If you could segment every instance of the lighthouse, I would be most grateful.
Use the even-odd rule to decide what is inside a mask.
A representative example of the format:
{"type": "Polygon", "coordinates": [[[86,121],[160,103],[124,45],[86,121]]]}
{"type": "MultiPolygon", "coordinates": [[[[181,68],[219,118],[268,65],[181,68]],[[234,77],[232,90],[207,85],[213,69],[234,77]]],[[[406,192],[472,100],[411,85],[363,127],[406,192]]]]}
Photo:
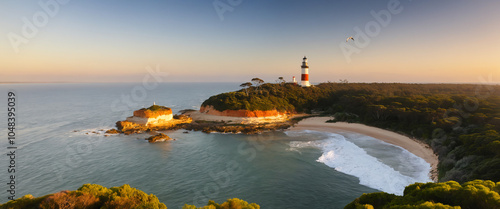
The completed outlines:
{"type": "Polygon", "coordinates": [[[307,57],[304,56],[301,68],[302,68],[301,82],[301,86],[304,87],[310,87],[309,79],[309,75],[308,70],[309,72],[309,67],[307,61],[307,57]]]}

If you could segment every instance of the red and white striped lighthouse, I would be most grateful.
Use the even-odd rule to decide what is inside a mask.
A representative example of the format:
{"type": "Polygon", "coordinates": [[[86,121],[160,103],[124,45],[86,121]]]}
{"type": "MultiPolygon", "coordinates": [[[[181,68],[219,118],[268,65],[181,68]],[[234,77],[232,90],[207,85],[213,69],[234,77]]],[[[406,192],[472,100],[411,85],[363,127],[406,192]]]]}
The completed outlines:
{"type": "Polygon", "coordinates": [[[301,68],[302,68],[301,82],[301,86],[304,87],[310,87],[309,79],[309,75],[308,70],[309,72],[309,67],[307,62],[307,58],[304,56],[301,68]]]}

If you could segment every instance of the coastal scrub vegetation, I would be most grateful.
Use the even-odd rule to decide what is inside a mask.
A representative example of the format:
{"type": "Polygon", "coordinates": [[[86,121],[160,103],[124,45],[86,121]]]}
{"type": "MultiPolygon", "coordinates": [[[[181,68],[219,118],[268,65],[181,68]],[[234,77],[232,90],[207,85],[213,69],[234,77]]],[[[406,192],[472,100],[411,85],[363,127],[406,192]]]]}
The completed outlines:
{"type": "Polygon", "coordinates": [[[321,111],[326,114],[334,116],[334,121],[357,122],[401,133],[417,139],[429,144],[439,157],[439,180],[444,181],[453,180],[461,183],[477,179],[500,181],[500,85],[450,84],[411,84],[389,83],[324,83],[308,88],[303,88],[291,83],[261,84],[257,87],[253,86],[243,85],[245,88],[238,91],[215,95],[203,102],[204,106],[211,105],[218,111],[231,110],[274,110],[290,112],[304,112],[321,111]]]}
{"type": "Polygon", "coordinates": [[[232,198],[234,199],[229,199],[225,202],[221,204],[218,204],[211,200],[208,202],[207,206],[199,207],[197,207],[193,205],[187,205],[187,204],[182,208],[185,209],[260,209],[260,206],[255,203],[249,203],[245,201],[241,200],[237,198],[232,198]]]}
{"type": "Polygon", "coordinates": [[[450,181],[441,183],[418,183],[410,185],[405,188],[403,196],[398,196],[381,192],[376,193],[364,194],[346,206],[344,209],[373,208],[388,209],[477,209],[500,209],[500,182],[495,183],[490,181],[475,180],[461,184],[454,181],[450,181]]]}
{"type": "MultiPolygon", "coordinates": [[[[149,195],[139,190],[126,185],[118,187],[107,188],[96,184],[86,184],[75,191],[64,191],[36,198],[31,195],[26,195],[18,199],[0,205],[0,209],[24,209],[28,208],[37,209],[167,209],[166,205],[160,202],[156,196],[152,194],[149,195]]],[[[261,207],[254,203],[250,204],[237,198],[232,198],[221,204],[218,204],[213,201],[209,201],[207,205],[199,209],[258,209],[261,207]]],[[[197,207],[190,205],[186,205],[182,208],[189,209],[198,209],[197,207]]]]}
{"type": "Polygon", "coordinates": [[[153,105],[147,108],[143,108],[140,110],[149,110],[155,112],[155,111],[166,110],[170,110],[172,109],[164,106],[157,105],[153,105]]]}
{"type": "Polygon", "coordinates": [[[308,112],[310,107],[315,107],[315,102],[319,96],[323,95],[323,90],[319,88],[302,88],[294,84],[288,83],[282,85],[266,83],[255,86],[248,86],[249,82],[244,85],[242,84],[245,88],[238,91],[225,93],[213,96],[203,102],[202,106],[213,106],[217,111],[232,110],[260,110],[265,111],[270,110],[287,111],[308,112]]]}

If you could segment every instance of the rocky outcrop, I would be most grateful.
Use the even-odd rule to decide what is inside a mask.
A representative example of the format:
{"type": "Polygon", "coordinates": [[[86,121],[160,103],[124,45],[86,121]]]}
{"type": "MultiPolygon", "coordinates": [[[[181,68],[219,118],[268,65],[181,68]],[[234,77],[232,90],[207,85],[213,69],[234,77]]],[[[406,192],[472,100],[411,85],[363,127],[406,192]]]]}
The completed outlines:
{"type": "Polygon", "coordinates": [[[118,129],[111,129],[109,130],[108,130],[104,133],[109,134],[119,134],[122,132],[117,130],[118,129]]]}
{"type": "Polygon", "coordinates": [[[282,112],[275,110],[261,111],[241,110],[229,110],[219,111],[214,109],[213,106],[203,106],[199,109],[201,113],[205,113],[211,115],[219,116],[236,117],[280,117],[287,116],[288,112],[282,112]]]}
{"type": "Polygon", "coordinates": [[[116,123],[116,127],[122,132],[126,134],[141,133],[149,129],[148,128],[148,127],[144,125],[143,125],[128,121],[124,120],[126,121],[119,121],[116,123]]]}
{"type": "Polygon", "coordinates": [[[167,122],[173,119],[173,117],[172,112],[170,108],[163,107],[161,106],[157,106],[156,110],[144,109],[142,109],[134,111],[133,116],[127,118],[126,122],[127,121],[146,126],[160,126],[165,123],[169,123],[167,122]]]}
{"type": "Polygon", "coordinates": [[[171,140],[171,139],[168,135],[161,133],[158,134],[153,136],[152,136],[146,139],[149,143],[161,142],[169,140],[171,140]]]}
{"type": "Polygon", "coordinates": [[[137,110],[133,112],[133,116],[145,118],[155,118],[161,116],[168,115],[172,115],[172,111],[170,108],[166,108],[164,109],[157,110],[153,111],[148,109],[143,109],[137,110]]]}
{"type": "Polygon", "coordinates": [[[134,111],[133,116],[129,117],[124,121],[117,121],[116,126],[120,132],[127,134],[140,133],[151,131],[176,129],[177,126],[181,124],[192,123],[192,118],[185,116],[173,116],[171,109],[163,106],[153,105],[153,106],[134,111]]]}
{"type": "Polygon", "coordinates": [[[177,118],[179,119],[173,119],[169,121],[164,122],[157,124],[144,125],[128,121],[119,121],[116,123],[117,129],[126,134],[140,133],[152,131],[174,130],[179,129],[181,124],[188,124],[192,122],[192,118],[184,116],[181,116],[177,118]]]}
{"type": "MultiPolygon", "coordinates": [[[[151,108],[134,111],[134,116],[128,118],[124,121],[119,121],[115,124],[119,131],[115,131],[126,134],[141,133],[147,132],[152,133],[158,131],[184,129],[189,130],[202,131],[206,133],[216,132],[227,133],[233,133],[254,134],[268,131],[285,129],[291,126],[294,122],[289,120],[289,114],[286,112],[281,112],[274,110],[266,111],[233,110],[219,111],[215,110],[212,106],[204,106],[198,111],[191,112],[187,111],[182,115],[177,115],[171,116],[171,110],[151,108]],[[206,116],[211,116],[196,119],[191,113],[195,113],[199,115],[206,116]],[[193,123],[193,117],[197,121],[193,123]],[[165,119],[165,116],[172,118],[165,119]]],[[[170,139],[160,134],[146,139],[152,143],[158,141],[166,140],[170,139]]]]}
{"type": "Polygon", "coordinates": [[[244,125],[238,124],[230,124],[218,122],[205,122],[201,123],[199,122],[195,122],[188,124],[183,125],[183,128],[187,130],[200,131],[207,133],[217,132],[217,133],[250,134],[257,134],[268,131],[280,130],[284,130],[288,128],[294,124],[291,120],[286,122],[277,123],[261,124],[248,124],[244,125]]]}

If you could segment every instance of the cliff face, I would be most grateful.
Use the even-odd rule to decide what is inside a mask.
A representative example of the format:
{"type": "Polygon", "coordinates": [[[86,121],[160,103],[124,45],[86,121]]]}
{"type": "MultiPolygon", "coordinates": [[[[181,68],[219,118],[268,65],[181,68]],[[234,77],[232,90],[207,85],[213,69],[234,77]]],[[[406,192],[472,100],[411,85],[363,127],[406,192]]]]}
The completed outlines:
{"type": "Polygon", "coordinates": [[[126,121],[136,123],[141,125],[150,126],[160,126],[165,123],[166,123],[174,118],[173,117],[171,109],[167,109],[159,110],[152,111],[147,109],[140,109],[142,110],[137,110],[133,112],[133,116],[132,117],[128,117],[126,121]]]}
{"type": "Polygon", "coordinates": [[[239,110],[225,110],[221,112],[221,111],[216,110],[211,106],[203,106],[199,109],[201,113],[205,113],[211,115],[219,116],[240,117],[278,117],[287,115],[287,112],[280,112],[276,110],[262,111],[239,110]]]}
{"type": "Polygon", "coordinates": [[[159,116],[168,115],[172,115],[172,110],[170,109],[159,110],[153,111],[147,109],[145,110],[137,110],[133,112],[133,116],[137,117],[148,118],[156,118],[159,116]]]}
{"type": "MultiPolygon", "coordinates": [[[[192,119],[184,116],[185,117],[181,117],[178,119],[173,119],[166,121],[165,120],[155,123],[145,125],[141,123],[138,123],[127,120],[131,118],[133,117],[129,117],[126,121],[117,121],[116,125],[118,129],[126,134],[135,133],[139,133],[144,132],[150,130],[168,130],[174,128],[178,125],[183,124],[188,124],[192,122],[192,119]]],[[[139,117],[134,117],[137,118],[139,117]]]]}
{"type": "Polygon", "coordinates": [[[126,121],[148,126],[158,126],[164,124],[162,123],[167,123],[173,119],[173,115],[171,114],[169,115],[161,115],[156,117],[148,118],[138,117],[136,116],[128,117],[126,121]]]}

